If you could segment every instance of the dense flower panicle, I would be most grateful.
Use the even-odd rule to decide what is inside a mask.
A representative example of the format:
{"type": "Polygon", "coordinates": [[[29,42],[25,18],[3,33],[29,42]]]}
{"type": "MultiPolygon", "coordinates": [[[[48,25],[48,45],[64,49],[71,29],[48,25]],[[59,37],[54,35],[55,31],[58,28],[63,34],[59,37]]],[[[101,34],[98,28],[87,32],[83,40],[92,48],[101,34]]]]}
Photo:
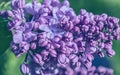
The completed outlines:
{"type": "Polygon", "coordinates": [[[74,10],[71,8],[68,0],[64,0],[62,3],[58,0],[45,0],[41,3],[37,2],[37,0],[32,0],[32,3],[29,3],[25,4],[25,0],[12,0],[11,4],[12,10],[8,10],[6,11],[0,12],[0,15],[4,16],[4,18],[7,13],[6,18],[7,16],[10,20],[8,23],[8,29],[12,32],[13,38],[13,40],[11,44],[11,49],[16,56],[18,57],[25,53],[28,53],[24,62],[21,66],[21,72],[26,75],[26,74],[31,75],[111,75],[113,74],[113,70],[102,67],[96,68],[92,66],[92,62],[94,59],[94,55],[97,54],[101,57],[105,57],[103,51],[105,51],[107,55],[107,56],[111,57],[116,54],[115,53],[115,52],[112,48],[112,40],[119,40],[120,38],[120,28],[118,23],[119,19],[115,17],[108,16],[108,15],[104,13],[100,15],[95,15],[91,12],[87,12],[85,9],[81,9],[79,15],[75,14],[74,10]]]}

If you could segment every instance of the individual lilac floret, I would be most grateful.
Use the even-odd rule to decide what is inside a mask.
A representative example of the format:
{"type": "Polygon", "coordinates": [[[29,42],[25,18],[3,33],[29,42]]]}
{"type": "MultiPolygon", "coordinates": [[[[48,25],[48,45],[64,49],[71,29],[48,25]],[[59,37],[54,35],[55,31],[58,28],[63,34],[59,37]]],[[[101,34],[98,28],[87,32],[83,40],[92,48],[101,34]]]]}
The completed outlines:
{"type": "Polygon", "coordinates": [[[107,69],[100,66],[97,70],[93,65],[92,67],[92,62],[94,59],[94,55],[96,54],[100,56],[100,57],[104,57],[104,52],[108,55],[106,56],[113,57],[111,56],[115,55],[115,51],[112,48],[112,40],[119,40],[120,38],[120,28],[118,23],[119,19],[115,17],[108,16],[108,15],[104,13],[100,15],[95,15],[92,13],[87,12],[85,9],[81,9],[79,15],[75,14],[74,10],[71,8],[68,0],[64,0],[62,3],[58,0],[45,0],[41,3],[37,2],[37,0],[32,0],[32,3],[29,3],[25,4],[25,0],[12,0],[11,4],[12,10],[9,10],[0,12],[0,16],[9,17],[7,18],[11,20],[8,23],[8,29],[12,32],[13,38],[13,39],[10,46],[14,54],[18,57],[22,55],[23,54],[27,53],[26,60],[25,58],[24,64],[21,65],[21,71],[24,75],[28,74],[29,75],[113,75],[113,71],[111,69],[107,69]]]}

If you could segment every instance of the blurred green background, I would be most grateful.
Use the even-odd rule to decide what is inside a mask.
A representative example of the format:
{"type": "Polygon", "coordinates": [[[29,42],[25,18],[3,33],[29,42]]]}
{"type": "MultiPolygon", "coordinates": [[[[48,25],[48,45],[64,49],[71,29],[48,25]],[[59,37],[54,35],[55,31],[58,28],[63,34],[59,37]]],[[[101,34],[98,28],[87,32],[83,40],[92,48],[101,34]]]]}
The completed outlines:
{"type": "MultiPolygon", "coordinates": [[[[19,72],[19,67],[22,62],[23,62],[25,55],[21,56],[23,57],[18,58],[17,59],[11,51],[10,52],[9,45],[10,41],[12,37],[11,38],[11,34],[7,29],[7,20],[0,17],[0,75],[21,75],[20,70],[19,72]]],[[[93,12],[95,14],[99,14],[106,13],[110,16],[114,16],[120,18],[120,0],[69,0],[70,2],[71,8],[72,6],[78,15],[80,9],[85,9],[89,12],[93,12]]],[[[120,75],[120,41],[113,41],[113,48],[116,52],[116,55],[111,58],[106,57],[107,59],[107,61],[98,60],[100,61],[97,60],[100,58],[94,59],[97,61],[94,63],[98,63],[100,66],[102,64],[99,64],[101,62],[103,64],[108,64],[106,63],[110,64],[110,68],[111,66],[114,70],[114,74],[116,75],[120,75]]],[[[7,1],[9,0],[0,0],[0,10],[10,9],[10,2],[7,1]]],[[[28,1],[30,0],[26,0],[28,1]]]]}

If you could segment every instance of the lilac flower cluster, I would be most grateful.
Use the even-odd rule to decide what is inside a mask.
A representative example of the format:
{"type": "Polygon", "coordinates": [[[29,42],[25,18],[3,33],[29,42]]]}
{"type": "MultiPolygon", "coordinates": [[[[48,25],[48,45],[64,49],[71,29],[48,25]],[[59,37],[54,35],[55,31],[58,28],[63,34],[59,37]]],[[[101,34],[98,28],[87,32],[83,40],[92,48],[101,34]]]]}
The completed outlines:
{"type": "Polygon", "coordinates": [[[118,18],[109,16],[105,13],[101,15],[95,15],[92,13],[87,12],[85,9],[81,9],[79,14],[77,16],[75,13],[73,9],[71,8],[68,0],[64,0],[62,3],[58,0],[45,0],[41,3],[37,2],[36,0],[32,0],[32,3],[29,3],[25,4],[25,0],[12,0],[11,4],[12,10],[8,10],[6,11],[7,15],[10,20],[8,23],[8,27],[10,31],[11,31],[13,36],[13,40],[11,44],[11,49],[16,56],[18,57],[26,53],[26,58],[24,62],[21,66],[21,71],[24,75],[28,74],[29,75],[111,75],[113,74],[113,70],[101,67],[100,67],[96,69],[93,65],[92,67],[92,63],[95,54],[99,55],[100,57],[104,57],[104,52],[108,55],[106,56],[112,57],[115,53],[113,49],[112,48],[112,40],[119,40],[120,38],[120,30],[119,23],[118,25],[119,20],[118,18]]]}
{"type": "Polygon", "coordinates": [[[97,68],[94,66],[93,66],[88,69],[84,68],[86,67],[78,68],[74,70],[69,66],[63,66],[65,67],[62,66],[58,68],[60,69],[56,69],[53,71],[51,70],[54,68],[50,68],[52,69],[47,71],[47,69],[45,72],[49,72],[47,73],[43,73],[45,71],[42,71],[40,67],[39,69],[38,66],[36,66],[37,68],[36,69],[34,64],[34,67],[32,66],[33,69],[35,69],[35,72],[32,72],[32,74],[28,73],[32,70],[30,70],[28,65],[24,63],[24,64],[21,65],[21,67],[22,73],[26,75],[26,74],[31,75],[113,75],[113,70],[108,68],[103,67],[101,66],[97,68]],[[54,73],[48,73],[51,72],[50,71],[54,73]]]}

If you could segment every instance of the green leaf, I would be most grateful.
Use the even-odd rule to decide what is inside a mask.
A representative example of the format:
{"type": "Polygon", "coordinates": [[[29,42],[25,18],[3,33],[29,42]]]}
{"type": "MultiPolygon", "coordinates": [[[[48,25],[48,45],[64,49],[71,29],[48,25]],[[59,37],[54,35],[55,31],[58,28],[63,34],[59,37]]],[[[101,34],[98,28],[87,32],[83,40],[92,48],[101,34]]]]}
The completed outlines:
{"type": "MultiPolygon", "coordinates": [[[[0,17],[0,55],[4,53],[7,49],[9,47],[11,39],[11,35],[7,28],[8,19],[3,19],[5,18],[0,17]]],[[[0,11],[5,10],[10,8],[10,1],[6,2],[0,2],[0,11]]]]}
{"type": "Polygon", "coordinates": [[[120,75],[120,60],[119,62],[120,56],[120,40],[118,41],[113,41],[113,49],[114,49],[116,53],[115,56],[114,56],[111,58],[108,59],[112,61],[112,65],[114,70],[115,75],[120,75]]]}
{"type": "Polygon", "coordinates": [[[9,32],[7,26],[7,21],[8,23],[7,19],[0,18],[0,55],[4,53],[6,51],[10,44],[11,38],[11,32],[9,32]]]}
{"type": "Polygon", "coordinates": [[[0,75],[22,75],[20,71],[20,65],[23,63],[25,55],[21,56],[20,58],[16,58],[14,54],[9,50],[11,49],[9,49],[1,56],[0,57],[0,75]]]}
{"type": "Polygon", "coordinates": [[[0,10],[5,10],[10,9],[10,3],[12,2],[9,1],[7,2],[1,2],[0,5],[0,10]]]}

